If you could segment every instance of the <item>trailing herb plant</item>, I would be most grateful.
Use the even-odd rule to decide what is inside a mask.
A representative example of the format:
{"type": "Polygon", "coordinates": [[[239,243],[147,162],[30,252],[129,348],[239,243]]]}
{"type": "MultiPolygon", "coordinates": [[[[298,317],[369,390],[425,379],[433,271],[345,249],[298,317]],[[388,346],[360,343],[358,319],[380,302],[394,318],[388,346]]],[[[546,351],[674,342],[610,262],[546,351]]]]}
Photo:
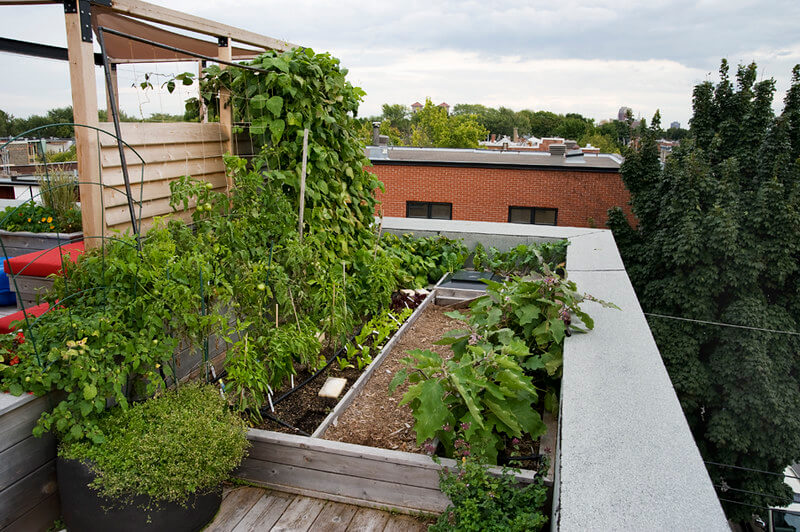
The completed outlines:
{"type": "Polygon", "coordinates": [[[75,442],[59,446],[59,455],[65,458],[88,462],[98,477],[89,485],[110,503],[124,505],[137,495],[148,496],[151,505],[157,507],[162,501],[186,504],[190,496],[209,492],[218,488],[245,456],[248,445],[245,426],[241,418],[229,411],[218,390],[211,386],[195,384],[181,387],[125,410],[120,407],[111,410],[99,420],[99,425],[107,437],[103,445],[95,445],[85,442],[75,442]]]}

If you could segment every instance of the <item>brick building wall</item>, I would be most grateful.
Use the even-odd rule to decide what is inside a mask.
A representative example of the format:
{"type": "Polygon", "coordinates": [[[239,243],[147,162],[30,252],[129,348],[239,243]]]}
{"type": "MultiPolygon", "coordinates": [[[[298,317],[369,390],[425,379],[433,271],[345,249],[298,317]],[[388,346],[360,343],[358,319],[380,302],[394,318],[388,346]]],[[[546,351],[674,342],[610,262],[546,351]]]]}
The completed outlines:
{"type": "Polygon", "coordinates": [[[378,207],[384,216],[406,217],[406,201],[444,202],[452,204],[452,219],[477,221],[508,222],[508,206],[557,208],[557,226],[605,227],[608,209],[617,206],[622,207],[629,219],[633,220],[628,203],[630,198],[618,172],[600,172],[531,168],[480,168],[464,166],[408,165],[375,162],[375,166],[367,168],[385,184],[386,193],[377,192],[377,197],[382,203],[378,207]]]}

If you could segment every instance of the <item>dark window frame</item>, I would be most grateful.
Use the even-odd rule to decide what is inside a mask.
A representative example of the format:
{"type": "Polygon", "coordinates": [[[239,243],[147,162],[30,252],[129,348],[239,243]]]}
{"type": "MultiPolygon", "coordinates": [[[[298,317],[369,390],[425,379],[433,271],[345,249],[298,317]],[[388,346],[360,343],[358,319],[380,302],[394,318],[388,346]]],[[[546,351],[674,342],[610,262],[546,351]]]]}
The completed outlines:
{"type": "Polygon", "coordinates": [[[530,220],[527,224],[534,225],[540,225],[557,226],[558,222],[558,208],[546,207],[534,207],[514,205],[510,205],[508,208],[508,223],[521,223],[519,222],[511,222],[511,215],[512,209],[530,209],[530,220]],[[554,224],[535,224],[536,209],[552,211],[555,211],[554,224]]]}
{"type": "Polygon", "coordinates": [[[450,210],[450,216],[447,220],[452,220],[453,210],[452,203],[446,202],[436,202],[414,201],[406,201],[406,218],[427,219],[445,219],[443,218],[432,218],[432,207],[436,205],[439,206],[448,206],[450,210]],[[419,217],[413,217],[409,216],[409,212],[412,205],[417,206],[427,206],[427,215],[425,218],[419,217]]]}

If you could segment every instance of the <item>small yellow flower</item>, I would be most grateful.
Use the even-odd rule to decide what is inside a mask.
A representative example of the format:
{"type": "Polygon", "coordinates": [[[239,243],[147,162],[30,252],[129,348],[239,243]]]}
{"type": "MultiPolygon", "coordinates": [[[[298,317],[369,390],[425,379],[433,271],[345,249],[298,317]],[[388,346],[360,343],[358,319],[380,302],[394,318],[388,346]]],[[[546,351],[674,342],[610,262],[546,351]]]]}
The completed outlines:
{"type": "Polygon", "coordinates": [[[46,221],[48,222],[46,223],[52,223],[53,219],[52,217],[48,217],[46,221]]]}
{"type": "Polygon", "coordinates": [[[30,222],[33,220],[30,218],[28,218],[27,221],[30,222]]]}
{"type": "Polygon", "coordinates": [[[45,222],[46,220],[46,218],[44,217],[42,217],[41,222],[45,222]]]}
{"type": "Polygon", "coordinates": [[[50,229],[54,229],[54,225],[51,224],[49,227],[50,229]]]}

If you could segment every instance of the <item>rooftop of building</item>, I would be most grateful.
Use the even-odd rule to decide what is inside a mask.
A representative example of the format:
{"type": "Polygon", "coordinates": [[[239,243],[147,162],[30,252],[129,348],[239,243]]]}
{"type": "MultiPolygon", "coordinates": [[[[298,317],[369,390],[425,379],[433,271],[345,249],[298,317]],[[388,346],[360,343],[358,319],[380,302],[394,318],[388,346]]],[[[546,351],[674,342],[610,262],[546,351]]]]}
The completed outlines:
{"type": "Polygon", "coordinates": [[[369,146],[366,151],[367,155],[374,164],[389,164],[393,163],[413,165],[459,165],[485,167],[537,167],[583,169],[597,171],[618,172],[623,160],[619,154],[586,154],[579,150],[569,151],[564,155],[556,155],[545,152],[504,151],[480,149],[430,148],[382,146],[369,146]]]}

